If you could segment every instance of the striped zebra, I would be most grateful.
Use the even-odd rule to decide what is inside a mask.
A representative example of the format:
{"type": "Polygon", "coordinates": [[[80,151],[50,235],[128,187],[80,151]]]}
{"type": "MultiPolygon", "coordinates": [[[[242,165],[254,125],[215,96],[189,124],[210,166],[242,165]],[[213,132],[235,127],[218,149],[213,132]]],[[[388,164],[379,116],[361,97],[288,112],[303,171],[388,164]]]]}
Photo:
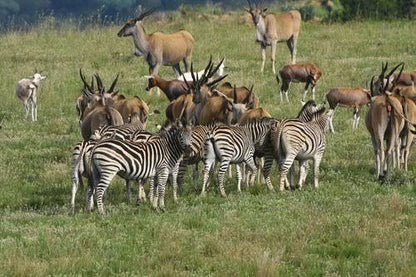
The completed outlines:
{"type": "Polygon", "coordinates": [[[164,210],[164,194],[166,182],[170,172],[177,166],[185,153],[189,152],[191,145],[191,127],[178,127],[174,126],[168,130],[161,133],[160,139],[145,143],[137,143],[112,139],[105,140],[97,144],[92,151],[91,158],[91,165],[93,184],[93,188],[88,189],[88,207],[91,207],[93,190],[94,188],[98,209],[100,214],[104,214],[103,196],[115,175],[119,174],[122,178],[132,180],[147,178],[156,177],[156,188],[157,194],[153,198],[153,208],[164,210]]]}
{"type": "MultiPolygon", "coordinates": [[[[73,186],[72,187],[71,206],[73,213],[75,210],[75,200],[79,185],[83,185],[83,181],[82,177],[86,178],[90,181],[89,163],[91,151],[98,141],[108,138],[112,138],[116,139],[125,140],[131,139],[134,134],[140,131],[145,132],[141,129],[143,125],[131,124],[125,124],[118,126],[105,126],[101,128],[94,133],[89,141],[82,140],[75,145],[72,151],[71,164],[71,177],[73,186]]],[[[127,192],[127,196],[129,203],[131,198],[131,186],[130,182],[126,182],[127,192]]],[[[144,191],[139,186],[139,198],[143,200],[143,195],[144,191]]]]}
{"type": "Polygon", "coordinates": [[[275,120],[271,118],[262,118],[242,126],[217,126],[212,129],[205,144],[204,163],[204,180],[201,195],[204,195],[211,168],[217,159],[220,163],[220,167],[218,173],[218,180],[220,189],[222,196],[226,197],[223,183],[225,174],[231,162],[236,164],[238,187],[238,191],[241,191],[241,184],[242,176],[240,164],[244,162],[248,166],[252,173],[249,183],[253,184],[257,170],[254,160],[254,155],[256,150],[264,146],[271,127],[275,120]]]}
{"type": "MultiPolygon", "coordinates": [[[[256,150],[255,157],[264,157],[263,172],[263,176],[265,179],[266,184],[270,191],[275,191],[271,181],[270,174],[274,159],[275,159],[274,147],[272,143],[269,138],[263,146],[262,148],[256,150]]],[[[314,100],[310,100],[304,103],[296,118],[297,119],[303,122],[308,122],[316,119],[314,114],[324,106],[320,105],[317,105],[314,100]]],[[[275,119],[273,123],[272,128],[276,129],[281,123],[286,120],[277,120],[275,119]]],[[[293,168],[291,172],[293,177],[293,168]]]]}
{"type": "Polygon", "coordinates": [[[188,165],[194,165],[193,172],[193,185],[196,190],[198,179],[198,165],[200,161],[203,161],[204,153],[205,142],[207,139],[210,131],[215,125],[210,125],[208,126],[196,126],[192,127],[192,144],[190,153],[186,156],[184,158],[181,162],[178,169],[177,182],[178,186],[182,187],[186,170],[188,165]]]}
{"type": "Polygon", "coordinates": [[[332,114],[331,111],[325,114],[325,108],[321,107],[311,114],[308,122],[304,122],[300,119],[284,120],[277,125],[273,126],[270,135],[272,143],[274,147],[280,168],[280,191],[289,186],[289,182],[287,178],[287,173],[292,166],[295,159],[299,160],[300,166],[299,182],[298,184],[300,189],[306,179],[308,168],[307,160],[314,159],[314,186],[318,188],[319,167],[325,148],[325,132],[327,128],[328,120],[332,114]]]}

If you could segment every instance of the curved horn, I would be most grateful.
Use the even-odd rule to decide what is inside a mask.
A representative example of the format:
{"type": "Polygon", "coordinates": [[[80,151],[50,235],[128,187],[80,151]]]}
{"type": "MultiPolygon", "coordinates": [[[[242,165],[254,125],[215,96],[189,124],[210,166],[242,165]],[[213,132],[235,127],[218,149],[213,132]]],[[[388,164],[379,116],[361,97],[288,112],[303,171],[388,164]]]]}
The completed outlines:
{"type": "Polygon", "coordinates": [[[372,76],[372,78],[370,84],[370,91],[372,96],[374,96],[374,80],[375,76],[372,76]]]}
{"type": "Polygon", "coordinates": [[[110,89],[108,91],[109,93],[113,92],[116,85],[118,81],[119,75],[118,73],[115,79],[111,85],[110,89]]]}
{"type": "Polygon", "coordinates": [[[236,85],[234,85],[233,92],[233,99],[234,103],[237,103],[237,98],[236,85]]]}
{"type": "Polygon", "coordinates": [[[182,120],[184,113],[188,105],[188,102],[185,100],[183,103],[183,107],[178,118],[180,120],[182,120]]]}

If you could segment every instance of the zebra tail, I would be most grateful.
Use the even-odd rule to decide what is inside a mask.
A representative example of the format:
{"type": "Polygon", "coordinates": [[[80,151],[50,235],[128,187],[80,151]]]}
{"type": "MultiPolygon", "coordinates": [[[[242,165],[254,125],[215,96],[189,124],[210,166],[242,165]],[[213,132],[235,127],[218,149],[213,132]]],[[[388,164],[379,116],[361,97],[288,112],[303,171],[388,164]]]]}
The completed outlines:
{"type": "Polygon", "coordinates": [[[215,138],[214,137],[211,133],[208,138],[210,141],[213,147],[215,155],[218,160],[221,160],[221,151],[218,149],[215,138]]]}

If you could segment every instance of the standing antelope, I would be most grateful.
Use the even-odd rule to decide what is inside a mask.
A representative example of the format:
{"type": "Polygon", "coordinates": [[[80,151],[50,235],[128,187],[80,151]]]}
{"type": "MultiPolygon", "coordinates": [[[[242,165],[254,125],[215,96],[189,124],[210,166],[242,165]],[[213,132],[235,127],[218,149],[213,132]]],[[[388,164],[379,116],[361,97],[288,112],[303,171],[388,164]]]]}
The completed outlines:
{"type": "Polygon", "coordinates": [[[285,41],[291,53],[291,62],[296,63],[296,51],[297,41],[300,29],[301,15],[298,11],[294,10],[282,13],[277,15],[273,14],[265,14],[267,8],[261,9],[258,5],[252,6],[251,1],[247,0],[249,5],[249,9],[245,8],[246,11],[251,14],[253,22],[256,27],[256,42],[261,43],[262,55],[262,59],[261,72],[263,72],[266,58],[266,47],[271,45],[272,51],[271,56],[273,73],[275,74],[275,62],[276,46],[277,42],[281,42],[285,41]]]}
{"type": "Polygon", "coordinates": [[[24,107],[26,111],[25,117],[26,120],[31,109],[32,121],[37,121],[37,97],[40,81],[45,79],[47,77],[41,75],[41,73],[36,70],[35,74],[29,79],[22,79],[17,83],[16,94],[19,99],[23,102],[24,107]]]}
{"type": "MultiPolygon", "coordinates": [[[[282,80],[282,84],[280,92],[280,101],[283,102],[283,95],[285,95],[288,103],[289,101],[288,97],[288,93],[289,87],[291,82],[297,82],[306,83],[304,93],[302,98],[302,102],[304,102],[308,91],[309,86],[311,86],[312,98],[315,99],[315,88],[318,81],[322,75],[322,71],[315,64],[311,63],[301,63],[297,64],[291,64],[283,66],[279,71],[279,75],[281,76],[282,80]]],[[[276,79],[278,84],[281,83],[277,74],[276,79]]]]}
{"type": "Polygon", "coordinates": [[[144,28],[142,20],[147,16],[151,14],[155,10],[151,9],[143,13],[136,18],[129,20],[118,33],[119,37],[133,36],[134,45],[136,49],[135,53],[140,53],[146,60],[149,66],[149,75],[158,75],[160,65],[168,65],[173,67],[177,77],[181,75],[180,62],[183,61],[185,65],[185,70],[188,71],[188,66],[191,60],[194,41],[194,39],[188,31],[184,30],[169,34],[166,34],[162,32],[156,32],[151,34],[147,34],[144,28]]]}
{"type": "Polygon", "coordinates": [[[331,132],[335,133],[332,120],[333,120],[333,115],[337,106],[353,107],[354,109],[353,115],[354,119],[353,124],[353,129],[357,129],[360,117],[359,111],[362,106],[370,103],[371,99],[371,95],[369,90],[360,88],[360,87],[355,88],[345,87],[337,87],[332,89],[326,94],[326,99],[328,102],[331,110],[334,110],[330,119],[329,120],[329,124],[331,132]]]}

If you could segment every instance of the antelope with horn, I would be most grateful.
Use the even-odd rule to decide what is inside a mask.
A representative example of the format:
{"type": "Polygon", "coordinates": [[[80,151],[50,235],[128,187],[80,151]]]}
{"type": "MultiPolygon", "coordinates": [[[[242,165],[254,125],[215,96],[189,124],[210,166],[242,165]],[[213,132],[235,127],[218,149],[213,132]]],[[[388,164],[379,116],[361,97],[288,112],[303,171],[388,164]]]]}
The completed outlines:
{"type": "Polygon", "coordinates": [[[174,33],[166,34],[162,32],[158,32],[147,34],[143,25],[143,19],[153,13],[155,9],[151,9],[144,12],[137,17],[133,19],[128,20],[118,33],[119,37],[133,36],[134,45],[136,49],[135,53],[140,53],[146,60],[149,66],[149,75],[158,75],[159,67],[162,65],[172,66],[175,72],[177,77],[181,75],[180,62],[183,61],[185,66],[185,70],[188,71],[188,66],[191,60],[194,42],[194,39],[188,31],[182,30],[174,33]]]}
{"type": "MultiPolygon", "coordinates": [[[[391,94],[387,89],[390,84],[390,78],[400,65],[399,63],[386,77],[387,81],[382,87],[379,83],[376,88],[374,81],[374,75],[371,81],[370,89],[373,96],[371,104],[366,116],[366,126],[371,136],[375,156],[376,168],[376,176],[380,179],[384,178],[385,174],[385,168],[389,174],[391,167],[391,158],[393,161],[393,167],[399,166],[400,142],[399,135],[403,128],[405,120],[407,120],[402,113],[403,108],[399,100],[391,95],[391,94]],[[385,149],[384,140],[386,140],[387,144],[385,149]]],[[[382,71],[377,81],[384,80],[384,75],[388,66],[387,64],[382,66],[382,71]]],[[[396,83],[400,77],[403,65],[400,72],[395,79],[394,77],[393,83],[396,83]]]]}
{"type": "Polygon", "coordinates": [[[298,11],[294,10],[278,14],[266,14],[267,8],[261,8],[256,3],[254,7],[250,0],[247,0],[249,7],[244,9],[251,14],[253,22],[256,28],[256,42],[260,43],[262,51],[262,59],[261,72],[263,72],[266,58],[266,47],[270,45],[272,49],[271,57],[273,74],[275,74],[275,62],[276,46],[277,42],[281,42],[285,41],[291,53],[291,63],[296,63],[296,52],[297,40],[299,35],[301,20],[301,15],[298,11]]]}

